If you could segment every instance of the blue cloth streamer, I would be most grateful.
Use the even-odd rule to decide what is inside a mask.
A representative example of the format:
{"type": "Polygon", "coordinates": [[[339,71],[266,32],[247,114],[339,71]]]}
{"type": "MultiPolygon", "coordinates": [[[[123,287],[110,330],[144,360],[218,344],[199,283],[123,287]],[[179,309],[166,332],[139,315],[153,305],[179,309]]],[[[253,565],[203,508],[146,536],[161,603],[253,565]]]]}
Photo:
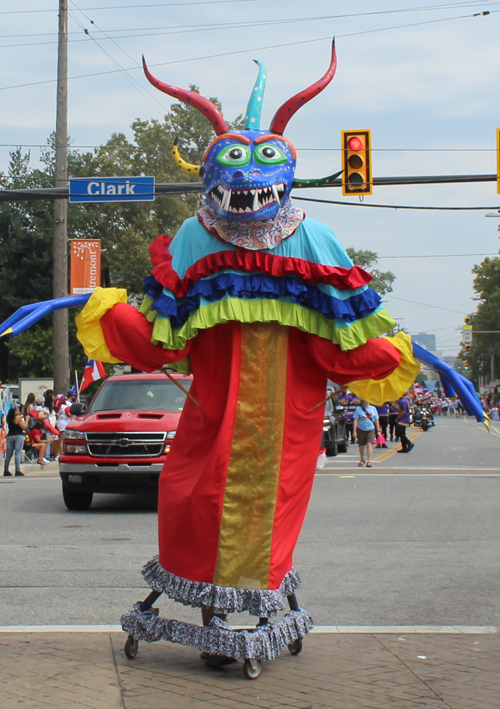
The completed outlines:
{"type": "Polygon", "coordinates": [[[416,343],[413,343],[413,352],[415,357],[417,357],[428,364],[439,374],[446,396],[453,396],[456,394],[460,399],[468,415],[474,415],[478,422],[483,422],[487,420],[480,401],[474,388],[471,382],[465,377],[436,356],[416,343]]]}

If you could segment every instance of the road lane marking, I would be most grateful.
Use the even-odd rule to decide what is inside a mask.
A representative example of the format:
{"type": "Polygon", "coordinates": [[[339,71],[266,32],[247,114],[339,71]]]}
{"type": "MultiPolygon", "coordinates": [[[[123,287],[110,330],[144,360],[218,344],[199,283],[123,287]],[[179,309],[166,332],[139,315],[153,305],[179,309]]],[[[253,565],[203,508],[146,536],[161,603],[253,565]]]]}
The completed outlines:
{"type": "MultiPolygon", "coordinates": [[[[385,451],[374,458],[373,459],[374,462],[385,462],[396,454],[399,449],[395,447],[386,451],[385,451]]],[[[423,429],[418,431],[412,432],[415,435],[408,435],[408,437],[411,442],[415,441],[418,437],[424,433],[423,429]]]]}

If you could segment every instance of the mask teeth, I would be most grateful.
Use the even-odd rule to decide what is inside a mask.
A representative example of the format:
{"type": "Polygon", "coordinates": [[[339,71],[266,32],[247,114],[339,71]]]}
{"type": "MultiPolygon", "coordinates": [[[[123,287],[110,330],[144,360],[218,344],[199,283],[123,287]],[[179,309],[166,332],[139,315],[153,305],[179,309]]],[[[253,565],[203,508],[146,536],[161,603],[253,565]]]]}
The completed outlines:
{"type": "Polygon", "coordinates": [[[253,204],[252,208],[254,212],[258,211],[259,207],[258,191],[256,188],[253,192],[254,197],[253,202],[253,204]]]}
{"type": "Polygon", "coordinates": [[[273,195],[279,206],[281,207],[281,204],[277,189],[275,185],[273,184],[271,188],[272,190],[273,195]]]}
{"type": "Polygon", "coordinates": [[[224,211],[228,211],[230,203],[231,197],[231,190],[227,190],[225,196],[224,202],[223,203],[222,208],[224,211]]]}

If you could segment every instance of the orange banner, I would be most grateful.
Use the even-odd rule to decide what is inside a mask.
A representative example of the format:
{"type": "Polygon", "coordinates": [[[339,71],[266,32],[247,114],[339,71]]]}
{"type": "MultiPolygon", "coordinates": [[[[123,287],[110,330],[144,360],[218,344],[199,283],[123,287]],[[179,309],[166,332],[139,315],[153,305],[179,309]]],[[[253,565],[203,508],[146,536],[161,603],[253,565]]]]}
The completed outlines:
{"type": "Polygon", "coordinates": [[[75,239],[71,240],[70,291],[70,295],[75,295],[94,292],[95,288],[101,285],[101,240],[75,239]]]}

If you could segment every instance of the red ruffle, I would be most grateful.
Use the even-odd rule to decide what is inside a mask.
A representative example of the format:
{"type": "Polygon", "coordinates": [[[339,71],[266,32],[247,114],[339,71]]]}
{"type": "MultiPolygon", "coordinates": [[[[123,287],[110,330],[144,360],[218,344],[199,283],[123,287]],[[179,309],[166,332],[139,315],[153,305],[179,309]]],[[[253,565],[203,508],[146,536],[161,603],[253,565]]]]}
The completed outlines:
{"type": "Polygon", "coordinates": [[[169,246],[173,238],[173,237],[161,234],[157,237],[153,243],[149,246],[150,258],[153,266],[157,266],[166,261],[170,262],[172,258],[169,251],[169,246]]]}
{"type": "Polygon", "coordinates": [[[172,257],[166,248],[172,238],[161,236],[149,247],[154,267],[152,274],[162,286],[170,290],[178,297],[184,297],[192,286],[201,279],[222,271],[229,270],[259,272],[278,277],[293,276],[307,282],[328,284],[340,290],[354,290],[367,284],[372,280],[372,276],[357,265],[350,268],[336,267],[313,263],[303,259],[273,255],[250,251],[224,251],[201,258],[188,268],[185,277],[181,279],[171,266],[172,257]],[[158,263],[157,259],[160,254],[164,262],[158,263]],[[159,239],[163,240],[154,248],[159,239]]]}

